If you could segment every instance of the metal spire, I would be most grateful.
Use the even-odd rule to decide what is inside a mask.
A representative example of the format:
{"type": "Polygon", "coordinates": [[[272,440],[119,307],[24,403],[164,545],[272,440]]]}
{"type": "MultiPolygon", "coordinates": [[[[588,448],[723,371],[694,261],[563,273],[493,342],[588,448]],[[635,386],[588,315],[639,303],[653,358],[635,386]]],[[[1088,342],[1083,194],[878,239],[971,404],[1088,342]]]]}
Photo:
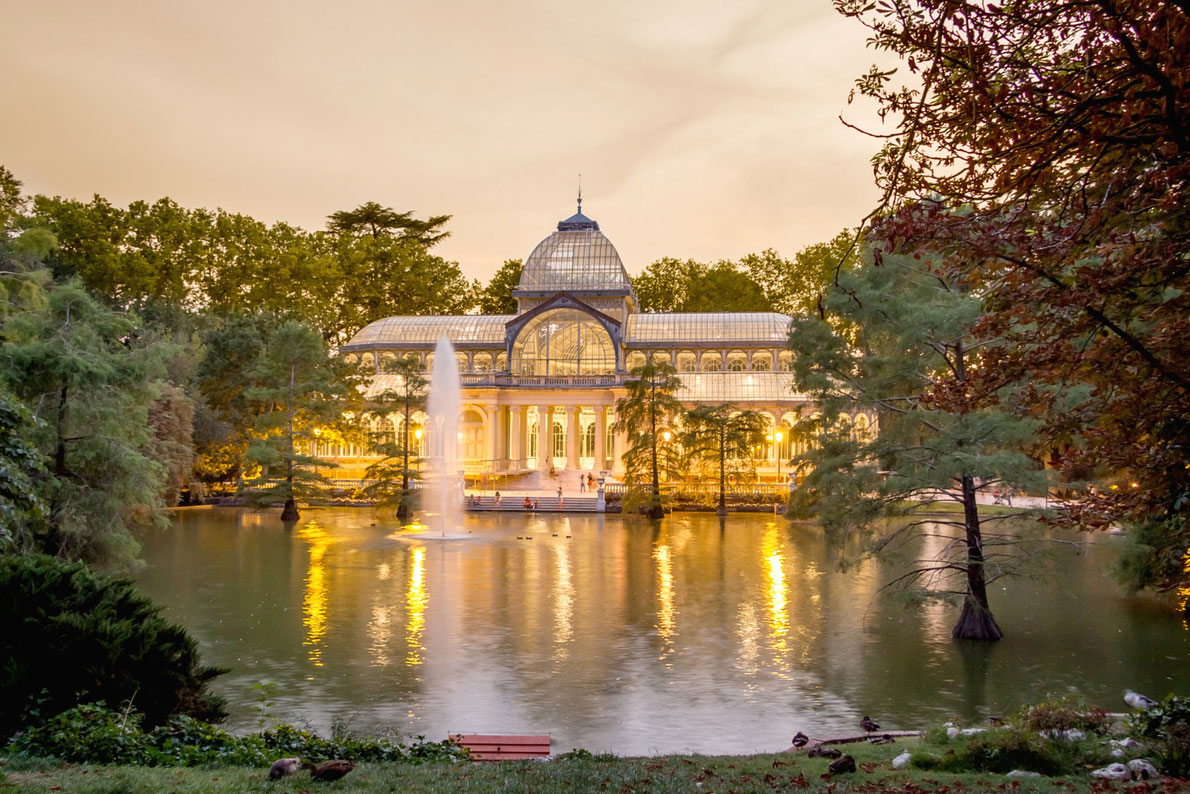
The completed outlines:
{"type": "Polygon", "coordinates": [[[578,176],[578,213],[581,214],[582,195],[581,180],[581,171],[578,176]]]}

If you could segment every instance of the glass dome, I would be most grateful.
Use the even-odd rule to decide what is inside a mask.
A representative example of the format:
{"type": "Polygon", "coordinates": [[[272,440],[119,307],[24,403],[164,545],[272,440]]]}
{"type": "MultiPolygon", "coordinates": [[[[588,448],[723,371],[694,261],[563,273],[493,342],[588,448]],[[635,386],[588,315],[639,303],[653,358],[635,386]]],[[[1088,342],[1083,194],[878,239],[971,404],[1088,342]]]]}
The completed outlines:
{"type": "Polygon", "coordinates": [[[601,324],[585,312],[574,309],[557,309],[545,312],[529,321],[521,330],[513,347],[511,373],[521,375],[594,375],[615,373],[616,355],[613,340],[601,324]]]}
{"type": "Polygon", "coordinates": [[[546,292],[567,291],[623,291],[625,295],[631,291],[630,281],[619,255],[615,248],[599,229],[598,224],[580,213],[558,224],[558,230],[539,243],[525,261],[517,290],[546,292]]]}

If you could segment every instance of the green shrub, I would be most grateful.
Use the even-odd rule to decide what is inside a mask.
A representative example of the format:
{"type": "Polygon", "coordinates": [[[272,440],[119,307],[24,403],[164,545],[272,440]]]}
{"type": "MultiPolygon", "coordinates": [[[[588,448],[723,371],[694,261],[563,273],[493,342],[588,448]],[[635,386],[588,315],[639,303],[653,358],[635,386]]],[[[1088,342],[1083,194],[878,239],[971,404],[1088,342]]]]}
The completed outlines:
{"type": "Polygon", "coordinates": [[[0,681],[0,739],[27,725],[82,703],[131,704],[150,726],[163,723],[171,714],[184,713],[212,721],[224,717],[223,701],[205,690],[211,680],[224,671],[200,665],[197,644],[181,626],[166,621],[149,598],[138,592],[130,581],[100,575],[81,563],[69,563],[47,555],[0,555],[0,629],[0,681]]]}
{"type": "Polygon", "coordinates": [[[942,759],[936,768],[950,772],[989,772],[1003,774],[1015,769],[1039,772],[1046,775],[1057,775],[1073,769],[1078,755],[1076,749],[1067,744],[1044,740],[1033,734],[1010,729],[989,731],[965,738],[964,743],[942,759]]]}
{"type": "Polygon", "coordinates": [[[142,766],[192,766],[208,764],[259,766],[283,756],[298,756],[315,762],[336,758],[347,758],[357,761],[392,761],[413,763],[466,758],[466,750],[450,742],[427,742],[420,736],[411,745],[371,739],[325,739],[316,734],[283,724],[262,732],[237,737],[215,726],[184,715],[177,715],[147,733],[143,731],[140,715],[117,712],[98,705],[89,704],[70,709],[18,735],[8,747],[8,752],[20,757],[51,757],[73,763],[137,765],[142,766]]]}
{"type": "Polygon", "coordinates": [[[1037,704],[1023,707],[1010,721],[1025,730],[1039,733],[1045,731],[1064,731],[1074,729],[1089,733],[1104,734],[1110,727],[1112,720],[1104,710],[1089,708],[1081,697],[1073,695],[1064,695],[1048,699],[1037,704]]]}
{"type": "Polygon", "coordinates": [[[1190,698],[1169,695],[1159,707],[1137,715],[1133,719],[1133,729],[1148,743],[1155,745],[1163,770],[1168,774],[1180,777],[1190,777],[1190,698]]]}

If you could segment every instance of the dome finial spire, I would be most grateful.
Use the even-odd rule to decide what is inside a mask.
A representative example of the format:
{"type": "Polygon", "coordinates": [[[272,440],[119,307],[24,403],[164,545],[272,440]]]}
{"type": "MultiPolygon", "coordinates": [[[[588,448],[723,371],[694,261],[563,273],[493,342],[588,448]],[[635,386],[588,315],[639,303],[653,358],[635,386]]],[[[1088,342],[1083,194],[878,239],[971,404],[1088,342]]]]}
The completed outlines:
{"type": "Polygon", "coordinates": [[[578,197],[577,201],[578,205],[578,213],[581,214],[582,195],[581,180],[581,171],[578,175],[578,197]]]}

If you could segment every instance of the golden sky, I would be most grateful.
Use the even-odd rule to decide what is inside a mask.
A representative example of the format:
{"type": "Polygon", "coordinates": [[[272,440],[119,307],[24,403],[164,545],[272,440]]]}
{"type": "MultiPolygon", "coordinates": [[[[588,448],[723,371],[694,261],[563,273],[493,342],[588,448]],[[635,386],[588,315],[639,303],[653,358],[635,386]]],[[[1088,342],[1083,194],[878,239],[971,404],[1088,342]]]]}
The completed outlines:
{"type": "Polygon", "coordinates": [[[599,222],[633,274],[661,255],[712,261],[773,247],[787,255],[857,223],[876,201],[869,163],[877,143],[842,126],[837,116],[866,121],[845,102],[853,81],[872,61],[862,28],[836,15],[828,0],[533,0],[277,2],[209,0],[201,2],[0,0],[0,160],[33,192],[87,199],[96,192],[117,203],[168,196],[185,205],[218,208],[320,229],[329,213],[371,200],[420,215],[453,214],[452,236],[437,250],[485,281],[505,258],[523,257],[573,209],[577,175],[582,172],[585,212],[599,222]]]}

